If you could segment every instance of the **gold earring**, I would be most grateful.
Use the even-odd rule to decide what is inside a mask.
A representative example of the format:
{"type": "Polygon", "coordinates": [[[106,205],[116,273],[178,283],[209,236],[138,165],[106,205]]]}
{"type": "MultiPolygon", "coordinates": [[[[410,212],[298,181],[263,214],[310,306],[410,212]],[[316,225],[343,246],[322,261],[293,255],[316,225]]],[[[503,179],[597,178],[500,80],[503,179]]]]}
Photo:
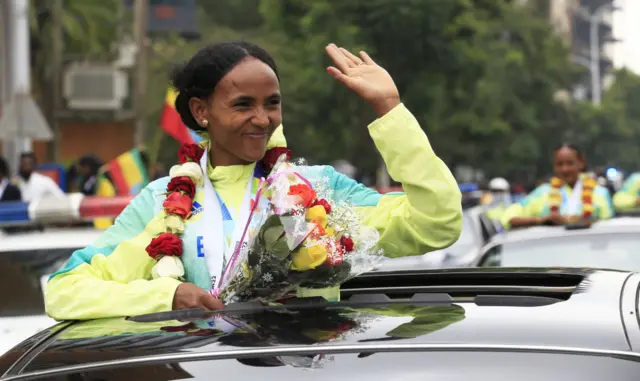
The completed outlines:
{"type": "Polygon", "coordinates": [[[208,120],[204,119],[202,121],[202,125],[206,127],[206,125],[207,127],[209,123],[208,120]]]}

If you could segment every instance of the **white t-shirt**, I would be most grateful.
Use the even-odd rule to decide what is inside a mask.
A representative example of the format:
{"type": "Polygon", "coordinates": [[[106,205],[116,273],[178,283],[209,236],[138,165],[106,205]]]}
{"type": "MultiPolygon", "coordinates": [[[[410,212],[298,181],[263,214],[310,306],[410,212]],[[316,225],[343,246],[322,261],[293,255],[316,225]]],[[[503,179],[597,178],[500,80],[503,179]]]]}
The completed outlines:
{"type": "Polygon", "coordinates": [[[67,196],[65,194],[52,179],[44,175],[34,172],[33,172],[26,183],[22,177],[17,176],[17,184],[20,189],[22,194],[22,198],[24,202],[30,202],[43,197],[43,196],[50,195],[62,198],[67,196]]]}

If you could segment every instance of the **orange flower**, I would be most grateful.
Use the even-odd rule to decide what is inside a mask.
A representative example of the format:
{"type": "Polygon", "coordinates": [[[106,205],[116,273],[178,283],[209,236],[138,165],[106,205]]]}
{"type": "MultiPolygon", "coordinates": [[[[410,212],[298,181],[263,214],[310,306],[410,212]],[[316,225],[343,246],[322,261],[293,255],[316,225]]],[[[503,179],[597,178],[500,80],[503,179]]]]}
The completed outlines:
{"type": "Polygon", "coordinates": [[[564,181],[557,177],[553,177],[550,182],[550,185],[555,188],[559,188],[563,185],[564,181]]]}
{"type": "Polygon", "coordinates": [[[167,197],[163,203],[164,211],[165,209],[166,214],[174,214],[180,216],[181,218],[186,219],[190,217],[192,206],[192,199],[188,195],[177,192],[171,192],[167,197]]]}
{"type": "Polygon", "coordinates": [[[305,184],[297,184],[290,187],[288,194],[291,195],[298,196],[300,199],[300,203],[303,207],[307,208],[311,207],[314,203],[317,197],[316,192],[312,188],[305,184]]]}
{"type": "Polygon", "coordinates": [[[591,204],[584,204],[583,207],[583,217],[588,218],[592,216],[595,209],[593,205],[591,204]]]}

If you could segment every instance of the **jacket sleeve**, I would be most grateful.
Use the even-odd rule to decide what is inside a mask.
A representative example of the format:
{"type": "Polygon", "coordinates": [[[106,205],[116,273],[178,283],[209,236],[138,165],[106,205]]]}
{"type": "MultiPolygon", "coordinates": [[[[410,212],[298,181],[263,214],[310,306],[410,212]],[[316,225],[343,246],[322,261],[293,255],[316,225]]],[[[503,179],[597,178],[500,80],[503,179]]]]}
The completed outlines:
{"type": "Polygon", "coordinates": [[[636,200],[638,196],[640,188],[640,174],[633,174],[627,179],[620,190],[616,192],[613,198],[613,202],[614,206],[617,211],[628,211],[632,210],[636,208],[636,200]]]}
{"type": "Polygon", "coordinates": [[[388,257],[397,257],[421,254],[450,246],[457,240],[461,232],[462,218],[461,193],[456,181],[447,166],[435,154],[426,135],[413,115],[401,104],[369,126],[369,132],[385,163],[392,178],[402,184],[404,193],[391,193],[383,195],[329,168],[333,188],[337,198],[353,202],[362,214],[366,224],[377,229],[381,234],[380,246],[388,257]]]}
{"type": "Polygon", "coordinates": [[[52,275],[45,289],[45,306],[48,315],[57,320],[80,320],[100,318],[128,316],[169,310],[172,308],[173,296],[180,281],[163,277],[151,281],[150,273],[154,263],[144,250],[153,237],[162,230],[161,216],[153,217],[156,212],[155,193],[151,183],[125,209],[116,220],[114,225],[107,229],[98,240],[86,248],[76,251],[61,270],[52,275]]]}
{"type": "Polygon", "coordinates": [[[598,186],[595,191],[593,201],[596,205],[598,209],[598,213],[597,218],[600,220],[604,220],[609,219],[613,217],[615,213],[610,193],[608,189],[604,187],[598,186]]]}
{"type": "Polygon", "coordinates": [[[502,226],[506,229],[510,229],[511,227],[510,221],[514,218],[531,217],[539,217],[541,214],[541,210],[544,205],[544,196],[548,189],[548,184],[544,184],[539,186],[532,192],[519,202],[511,205],[504,212],[500,220],[502,226]]]}

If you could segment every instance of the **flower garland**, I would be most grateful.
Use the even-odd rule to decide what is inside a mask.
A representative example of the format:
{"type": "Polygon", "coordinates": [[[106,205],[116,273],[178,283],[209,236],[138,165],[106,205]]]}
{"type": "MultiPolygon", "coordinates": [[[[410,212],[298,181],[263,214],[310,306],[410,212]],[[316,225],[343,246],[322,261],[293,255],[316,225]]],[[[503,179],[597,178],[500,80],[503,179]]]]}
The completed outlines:
{"type": "MultiPolygon", "coordinates": [[[[183,253],[183,245],[181,237],[184,233],[185,221],[190,218],[197,187],[203,184],[204,174],[200,165],[200,161],[204,153],[204,148],[197,144],[186,144],[181,147],[178,153],[180,165],[173,166],[170,171],[170,181],[166,190],[166,198],[162,205],[166,214],[164,219],[166,231],[153,238],[146,248],[147,254],[157,262],[152,271],[153,280],[160,277],[169,277],[180,280],[184,280],[184,268],[180,259],[183,253]]],[[[266,152],[263,158],[258,165],[262,166],[266,174],[270,172],[282,154],[287,154],[287,160],[291,159],[292,151],[285,147],[274,147],[266,152]]]]}
{"type": "MultiPolygon", "coordinates": [[[[593,177],[586,175],[582,175],[582,191],[581,195],[582,207],[582,216],[584,219],[588,219],[592,217],[595,209],[593,203],[593,193],[597,185],[596,181],[593,177]]],[[[551,188],[549,195],[550,212],[555,214],[559,213],[562,202],[562,197],[561,188],[565,184],[563,180],[557,177],[553,177],[550,182],[551,188]]]]}

